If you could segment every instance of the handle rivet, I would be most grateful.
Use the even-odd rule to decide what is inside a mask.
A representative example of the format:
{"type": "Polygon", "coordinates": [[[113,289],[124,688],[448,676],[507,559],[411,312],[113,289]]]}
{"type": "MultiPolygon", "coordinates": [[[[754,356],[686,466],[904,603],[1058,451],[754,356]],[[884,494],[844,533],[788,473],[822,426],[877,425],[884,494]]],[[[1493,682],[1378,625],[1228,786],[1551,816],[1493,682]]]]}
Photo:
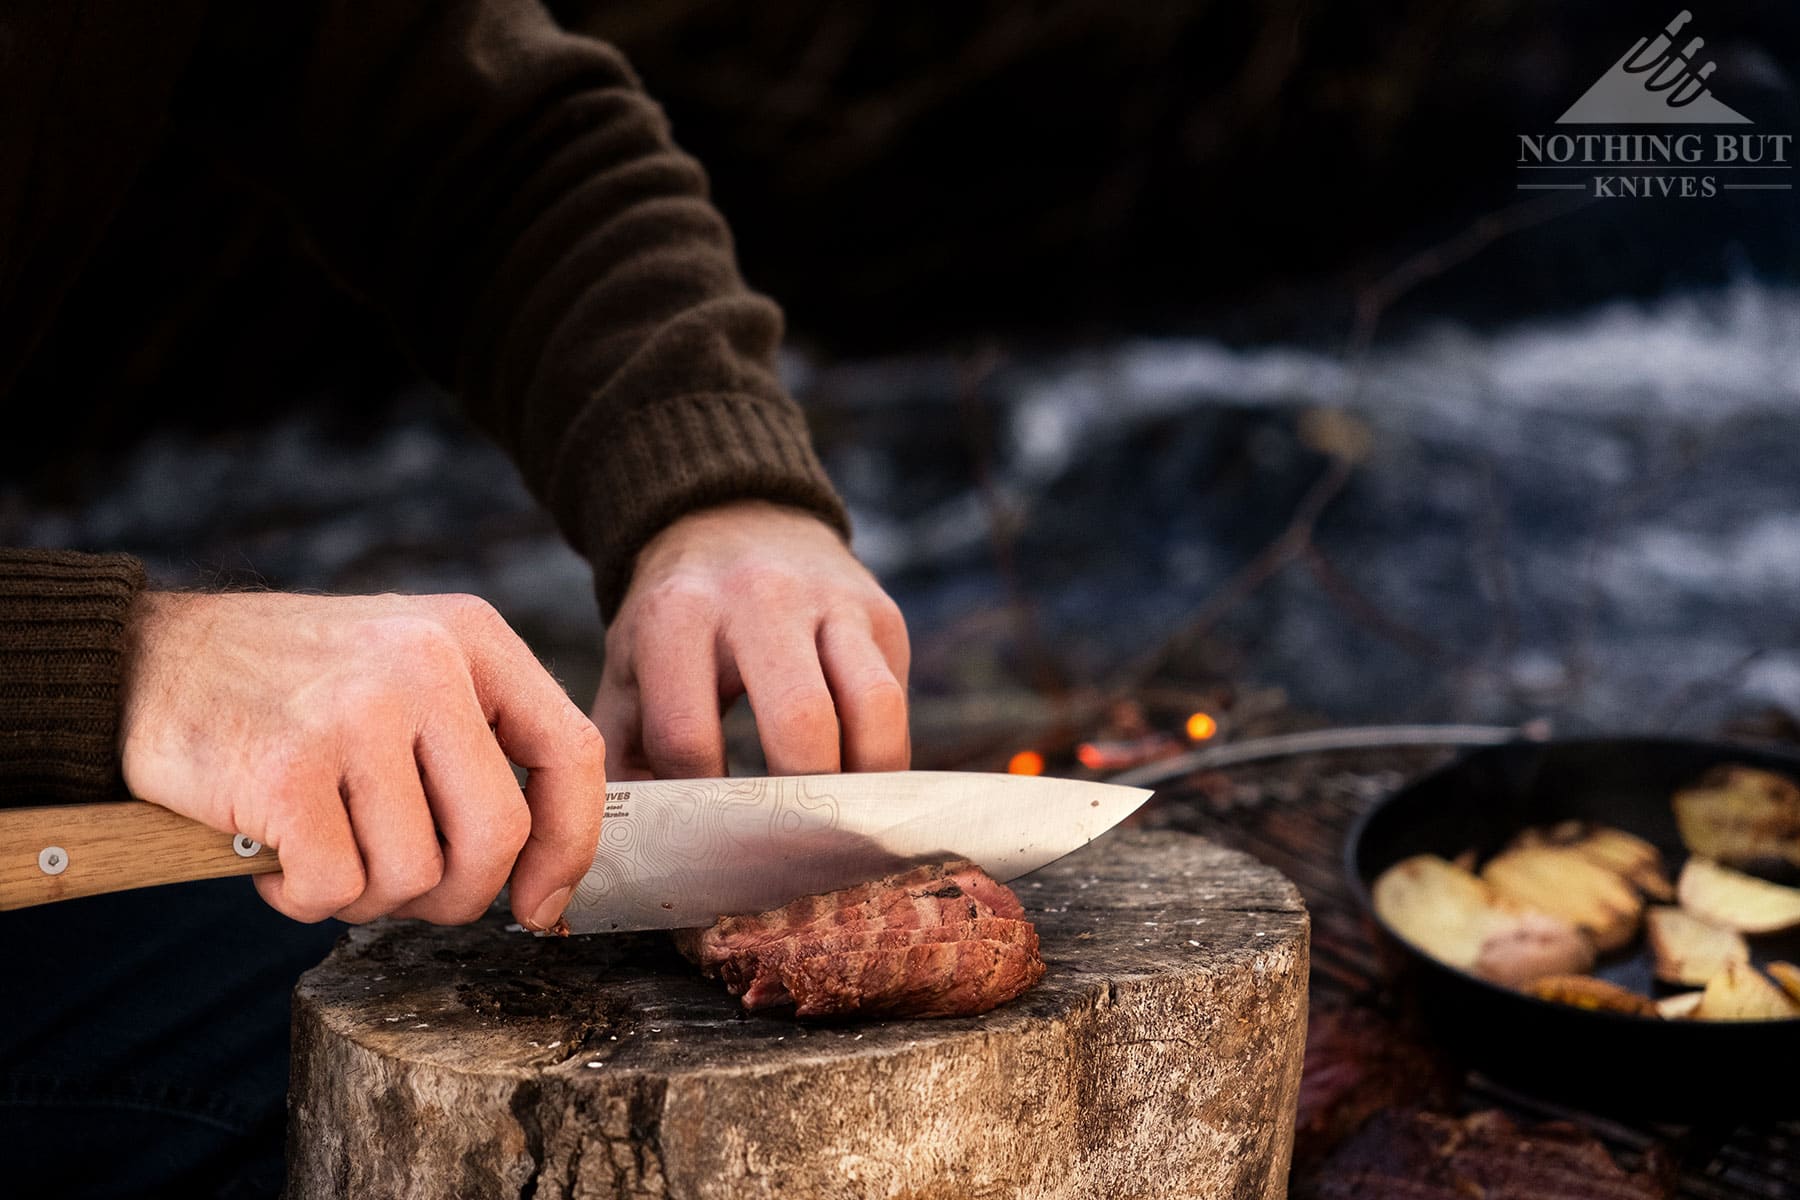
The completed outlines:
{"type": "Polygon", "coordinates": [[[232,847],[237,856],[248,858],[256,855],[262,850],[262,843],[243,834],[238,834],[233,838],[232,847]]]}
{"type": "Polygon", "coordinates": [[[42,872],[48,875],[59,875],[65,871],[69,862],[67,852],[61,846],[49,846],[40,851],[38,858],[38,864],[42,872]]]}

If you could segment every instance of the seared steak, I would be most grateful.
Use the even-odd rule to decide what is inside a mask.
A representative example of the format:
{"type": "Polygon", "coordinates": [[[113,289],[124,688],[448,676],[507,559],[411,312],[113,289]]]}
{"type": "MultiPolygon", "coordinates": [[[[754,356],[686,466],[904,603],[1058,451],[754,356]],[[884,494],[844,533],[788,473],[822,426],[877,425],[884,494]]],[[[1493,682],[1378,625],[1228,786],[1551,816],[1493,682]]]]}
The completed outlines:
{"type": "Polygon", "coordinates": [[[1037,981],[1044,971],[1035,931],[1013,893],[968,862],[923,867],[831,893],[802,897],[769,912],[723,918],[708,929],[680,931],[676,945],[709,976],[721,978],[748,1010],[793,1004],[799,1016],[885,1015],[898,1016],[973,1016],[1014,998],[1037,981]]]}

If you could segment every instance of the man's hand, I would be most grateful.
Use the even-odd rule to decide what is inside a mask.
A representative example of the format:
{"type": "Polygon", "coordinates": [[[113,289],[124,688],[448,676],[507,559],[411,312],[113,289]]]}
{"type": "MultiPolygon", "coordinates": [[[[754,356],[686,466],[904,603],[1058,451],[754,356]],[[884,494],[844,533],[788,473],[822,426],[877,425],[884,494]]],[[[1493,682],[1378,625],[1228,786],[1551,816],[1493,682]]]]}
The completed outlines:
{"type": "Polygon", "coordinates": [[[726,769],[721,713],[738,695],[748,693],[770,772],[792,774],[905,769],[910,759],[906,702],[909,647],[900,611],[830,527],[809,513],[762,502],[741,502],[692,513],[665,528],[639,554],[629,589],[607,634],[605,668],[593,714],[609,745],[609,772],[614,779],[720,776],[726,769]]]}
{"type": "Polygon", "coordinates": [[[512,910],[521,922],[538,930],[554,923],[591,860],[603,813],[604,747],[598,732],[491,607],[472,596],[315,597],[274,594],[149,594],[134,609],[121,732],[124,780],[134,794],[223,831],[245,834],[277,849],[282,871],[254,881],[268,904],[294,919],[365,921],[388,914],[459,924],[480,916],[510,877],[512,910]],[[508,760],[530,771],[522,794],[508,760]]]}

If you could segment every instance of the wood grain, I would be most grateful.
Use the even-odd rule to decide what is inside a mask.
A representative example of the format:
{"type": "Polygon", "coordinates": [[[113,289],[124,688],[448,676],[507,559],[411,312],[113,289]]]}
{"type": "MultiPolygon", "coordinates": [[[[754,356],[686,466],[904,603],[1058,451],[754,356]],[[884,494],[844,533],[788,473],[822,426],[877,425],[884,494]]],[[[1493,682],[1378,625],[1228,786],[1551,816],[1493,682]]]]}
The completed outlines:
{"type": "Polygon", "coordinates": [[[1042,938],[1047,976],[1021,999],[978,1018],[819,1024],[777,1012],[742,1015],[735,1000],[680,959],[662,934],[615,934],[554,940],[507,930],[503,915],[455,929],[392,921],[356,928],[295,990],[288,1197],[295,1200],[357,1196],[641,1200],[1013,1200],[1271,1199],[1285,1195],[1304,1038],[1309,920],[1296,890],[1273,869],[1193,835],[1119,831],[1014,884],[1042,938]]]}
{"type": "Polygon", "coordinates": [[[265,847],[249,858],[236,853],[232,834],[222,833],[162,807],[142,801],[0,809],[0,911],[79,897],[150,886],[228,876],[269,873],[281,870],[275,851],[265,847]],[[39,861],[47,850],[63,863],[60,873],[47,873],[39,861]]]}

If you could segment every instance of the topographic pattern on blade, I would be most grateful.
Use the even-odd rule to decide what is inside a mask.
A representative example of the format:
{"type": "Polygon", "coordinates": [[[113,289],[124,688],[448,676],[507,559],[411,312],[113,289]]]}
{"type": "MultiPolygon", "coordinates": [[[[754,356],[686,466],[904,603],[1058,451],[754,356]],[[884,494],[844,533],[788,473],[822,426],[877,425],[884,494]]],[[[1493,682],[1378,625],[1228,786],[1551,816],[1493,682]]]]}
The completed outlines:
{"type": "Polygon", "coordinates": [[[744,779],[660,782],[652,797],[635,795],[628,785],[608,791],[606,817],[592,867],[577,889],[568,916],[577,929],[669,927],[684,919],[704,924],[719,915],[719,904],[753,906],[766,894],[773,905],[793,896],[792,887],[807,884],[811,875],[836,878],[848,851],[855,870],[889,861],[869,838],[840,830],[841,806],[817,778],[744,779]]]}

